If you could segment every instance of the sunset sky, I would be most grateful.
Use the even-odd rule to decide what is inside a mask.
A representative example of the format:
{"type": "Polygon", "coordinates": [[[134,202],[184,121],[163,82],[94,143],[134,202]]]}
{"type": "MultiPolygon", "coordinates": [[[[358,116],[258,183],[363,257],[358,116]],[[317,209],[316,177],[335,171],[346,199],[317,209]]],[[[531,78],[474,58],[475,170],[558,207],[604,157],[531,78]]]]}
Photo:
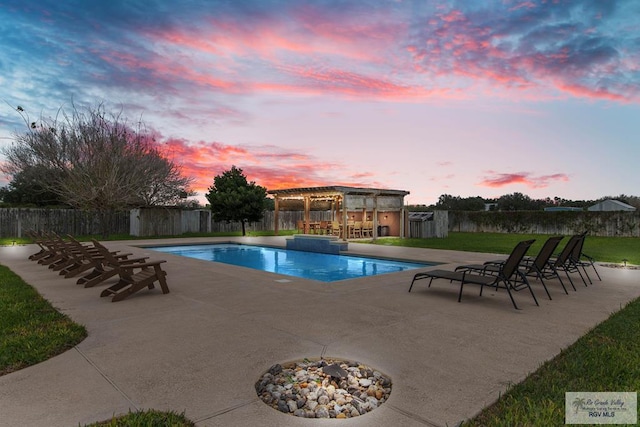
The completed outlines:
{"type": "MultiPolygon", "coordinates": [[[[576,200],[640,193],[640,0],[434,1],[184,0],[112,0],[108,1],[58,0],[0,0],[0,145],[10,144],[14,132],[24,131],[24,124],[14,108],[19,105],[33,117],[53,116],[60,107],[106,104],[135,122],[141,118],[186,175],[195,177],[194,188],[202,195],[213,182],[213,177],[234,166],[242,168],[248,179],[270,189],[332,185],[367,186],[410,191],[407,203],[435,203],[440,195],[497,197],[519,191],[533,198],[558,197],[576,200]]],[[[9,181],[0,176],[0,186],[9,181]]]]}

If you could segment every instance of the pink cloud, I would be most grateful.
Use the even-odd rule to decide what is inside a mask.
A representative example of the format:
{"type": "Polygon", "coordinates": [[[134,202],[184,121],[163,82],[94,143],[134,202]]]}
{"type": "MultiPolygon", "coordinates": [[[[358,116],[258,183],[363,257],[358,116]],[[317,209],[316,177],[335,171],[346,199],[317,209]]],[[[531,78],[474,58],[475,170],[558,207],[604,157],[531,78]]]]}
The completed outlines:
{"type": "Polygon", "coordinates": [[[500,173],[492,171],[488,171],[489,175],[485,177],[478,185],[493,188],[499,188],[516,184],[521,184],[531,188],[545,188],[554,182],[568,182],[569,178],[567,174],[560,173],[548,175],[534,176],[530,172],[508,173],[500,173]]]}
{"type": "MultiPolygon", "coordinates": [[[[361,186],[382,185],[374,180],[375,174],[371,172],[364,172],[349,175],[346,168],[339,164],[320,161],[312,156],[267,145],[263,146],[240,147],[217,142],[198,141],[194,143],[181,139],[167,139],[158,144],[161,152],[181,167],[183,175],[194,178],[193,189],[204,193],[213,184],[213,178],[234,165],[242,169],[248,180],[253,181],[269,189],[334,185],[361,186]],[[337,181],[333,178],[338,170],[345,170],[345,179],[337,181]]],[[[156,140],[162,140],[158,136],[156,140]]]]}

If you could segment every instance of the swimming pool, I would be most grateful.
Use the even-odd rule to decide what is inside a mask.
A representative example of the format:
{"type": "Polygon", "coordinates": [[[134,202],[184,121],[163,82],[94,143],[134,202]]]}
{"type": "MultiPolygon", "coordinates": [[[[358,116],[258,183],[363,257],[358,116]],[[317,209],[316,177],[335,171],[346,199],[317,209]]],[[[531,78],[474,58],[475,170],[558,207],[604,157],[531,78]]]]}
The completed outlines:
{"type": "Polygon", "coordinates": [[[156,251],[203,260],[223,263],[324,282],[331,282],[349,279],[397,272],[414,269],[424,268],[435,264],[419,263],[364,257],[317,253],[231,243],[222,244],[152,247],[148,248],[156,251]]]}

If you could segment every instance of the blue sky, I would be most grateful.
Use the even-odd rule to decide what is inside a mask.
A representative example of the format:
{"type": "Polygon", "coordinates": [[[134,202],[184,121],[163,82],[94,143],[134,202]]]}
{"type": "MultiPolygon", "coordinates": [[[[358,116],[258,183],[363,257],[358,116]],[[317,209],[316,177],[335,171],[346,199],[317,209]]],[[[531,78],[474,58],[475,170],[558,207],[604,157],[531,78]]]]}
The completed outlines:
{"type": "Polygon", "coordinates": [[[195,178],[194,187],[203,194],[216,176],[233,165],[242,168],[249,179],[270,189],[323,185],[373,186],[410,191],[408,203],[434,203],[441,194],[494,197],[519,191],[535,198],[593,199],[609,195],[639,195],[640,123],[640,4],[637,0],[605,1],[267,1],[99,1],[0,0],[0,145],[10,144],[12,134],[25,128],[14,108],[19,105],[32,117],[53,116],[59,108],[104,104],[137,122],[141,117],[169,156],[183,167],[184,173],[195,178]]]}

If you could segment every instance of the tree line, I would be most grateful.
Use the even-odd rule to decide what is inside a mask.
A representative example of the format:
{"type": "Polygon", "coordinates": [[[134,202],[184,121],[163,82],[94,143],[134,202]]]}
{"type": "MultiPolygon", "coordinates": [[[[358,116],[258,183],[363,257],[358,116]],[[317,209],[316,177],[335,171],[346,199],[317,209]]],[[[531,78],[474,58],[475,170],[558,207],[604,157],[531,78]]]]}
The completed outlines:
{"type": "Polygon", "coordinates": [[[586,208],[604,200],[610,199],[617,200],[635,207],[640,210],[640,197],[624,195],[624,194],[614,197],[608,196],[595,200],[571,200],[558,197],[539,199],[534,199],[522,193],[517,192],[504,195],[498,198],[483,198],[479,196],[471,197],[463,197],[446,194],[441,195],[435,204],[427,205],[413,205],[409,206],[410,210],[420,211],[437,210],[462,211],[482,211],[486,210],[507,211],[531,211],[542,210],[553,207],[569,207],[586,208]]]}

